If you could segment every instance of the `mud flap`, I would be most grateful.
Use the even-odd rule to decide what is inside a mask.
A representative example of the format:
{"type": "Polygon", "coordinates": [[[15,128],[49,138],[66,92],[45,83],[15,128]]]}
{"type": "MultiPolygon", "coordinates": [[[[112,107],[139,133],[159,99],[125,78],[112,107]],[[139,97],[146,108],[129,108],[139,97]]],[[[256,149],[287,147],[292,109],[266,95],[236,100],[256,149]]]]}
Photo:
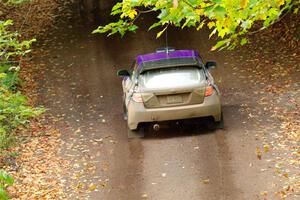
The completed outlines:
{"type": "Polygon", "coordinates": [[[128,135],[128,139],[141,138],[143,138],[145,135],[145,131],[146,131],[144,127],[142,127],[137,130],[133,130],[127,129],[128,135]]]}
{"type": "Polygon", "coordinates": [[[221,120],[220,121],[216,123],[216,128],[219,129],[224,129],[224,124],[223,111],[221,114],[221,120]]]}
{"type": "Polygon", "coordinates": [[[215,130],[222,129],[220,130],[224,129],[224,124],[223,113],[221,113],[221,120],[219,121],[213,121],[213,120],[208,123],[208,129],[213,130],[215,130]]]}

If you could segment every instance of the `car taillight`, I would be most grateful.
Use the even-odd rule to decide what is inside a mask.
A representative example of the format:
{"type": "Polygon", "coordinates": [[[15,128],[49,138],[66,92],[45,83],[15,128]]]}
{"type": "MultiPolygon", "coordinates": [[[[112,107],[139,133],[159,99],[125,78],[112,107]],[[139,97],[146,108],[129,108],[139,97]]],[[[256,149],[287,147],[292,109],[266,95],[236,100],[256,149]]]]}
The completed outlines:
{"type": "Polygon", "coordinates": [[[143,102],[142,95],[139,93],[134,93],[132,97],[132,100],[138,103],[142,103],[143,102]]]}
{"type": "Polygon", "coordinates": [[[213,90],[214,90],[212,86],[207,86],[205,92],[205,97],[210,96],[213,94],[213,90]]]}

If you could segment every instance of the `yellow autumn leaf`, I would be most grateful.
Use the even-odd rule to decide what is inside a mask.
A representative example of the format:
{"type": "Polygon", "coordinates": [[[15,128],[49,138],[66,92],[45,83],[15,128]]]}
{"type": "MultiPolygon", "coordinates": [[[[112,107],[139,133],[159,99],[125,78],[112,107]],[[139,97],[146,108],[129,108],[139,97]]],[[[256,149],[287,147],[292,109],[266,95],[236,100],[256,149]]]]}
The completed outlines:
{"type": "Polygon", "coordinates": [[[134,19],[137,14],[137,11],[135,10],[130,10],[128,14],[128,16],[130,19],[134,19]]]}
{"type": "Polygon", "coordinates": [[[260,195],[265,196],[269,193],[266,191],[262,191],[261,190],[260,195]]]}
{"type": "Polygon", "coordinates": [[[97,187],[95,184],[91,183],[89,186],[88,190],[90,191],[94,191],[97,187]]]}
{"type": "Polygon", "coordinates": [[[197,28],[197,31],[201,29],[201,27],[202,29],[205,23],[205,20],[203,20],[197,28]]]}
{"type": "Polygon", "coordinates": [[[269,145],[265,144],[263,147],[265,153],[269,152],[269,145]]]}
{"type": "Polygon", "coordinates": [[[203,9],[196,9],[195,11],[197,15],[203,15],[204,11],[203,9]]]}
{"type": "Polygon", "coordinates": [[[84,186],[85,185],[81,182],[79,182],[76,187],[79,189],[82,189],[84,186]]]}
{"type": "Polygon", "coordinates": [[[285,0],[277,0],[276,3],[278,7],[282,6],[285,2],[285,0]]]}
{"type": "Polygon", "coordinates": [[[250,0],[241,0],[241,4],[240,5],[243,10],[248,4],[248,1],[250,0]]]}
{"type": "Polygon", "coordinates": [[[224,38],[224,36],[228,33],[229,29],[225,28],[222,29],[218,31],[218,35],[219,37],[224,38]]]}
{"type": "Polygon", "coordinates": [[[210,30],[215,24],[215,22],[209,22],[207,25],[210,30]]]}
{"type": "Polygon", "coordinates": [[[287,178],[289,177],[288,173],[283,173],[282,175],[287,178]]]}
{"type": "Polygon", "coordinates": [[[227,27],[227,28],[231,26],[232,24],[233,23],[231,18],[224,18],[222,22],[221,22],[223,26],[223,27],[227,27]]]}
{"type": "Polygon", "coordinates": [[[202,181],[203,184],[207,184],[211,181],[209,179],[205,179],[203,180],[202,181]]]}
{"type": "Polygon", "coordinates": [[[259,147],[256,147],[256,154],[258,159],[261,160],[262,157],[262,153],[259,147]]]}
{"type": "Polygon", "coordinates": [[[285,199],[287,195],[285,191],[281,190],[283,191],[280,191],[280,197],[283,199],[285,199]]]}
{"type": "Polygon", "coordinates": [[[167,25],[163,30],[157,33],[156,38],[159,38],[165,31],[168,27],[167,25]]]}

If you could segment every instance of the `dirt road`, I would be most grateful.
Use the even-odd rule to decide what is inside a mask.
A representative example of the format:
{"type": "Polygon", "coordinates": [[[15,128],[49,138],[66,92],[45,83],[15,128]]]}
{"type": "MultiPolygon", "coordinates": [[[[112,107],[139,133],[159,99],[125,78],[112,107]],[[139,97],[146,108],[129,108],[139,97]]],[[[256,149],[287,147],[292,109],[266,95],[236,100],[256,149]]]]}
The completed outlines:
{"type": "Polygon", "coordinates": [[[145,138],[129,140],[127,138],[126,124],[122,117],[122,101],[121,80],[115,75],[118,69],[130,67],[133,58],[138,54],[151,52],[157,48],[165,45],[164,38],[156,40],[155,33],[142,28],[135,34],[130,34],[123,38],[90,35],[93,26],[76,21],[62,26],[45,40],[44,50],[49,52],[39,62],[47,65],[41,85],[40,97],[41,101],[60,122],[58,127],[62,130],[64,143],[61,150],[61,155],[71,162],[72,169],[66,173],[67,191],[66,199],[82,199],[129,200],[142,199],[165,200],[222,200],[263,199],[259,192],[272,189],[272,185],[275,180],[271,172],[260,170],[268,167],[266,163],[258,159],[255,154],[255,149],[258,144],[254,136],[257,131],[245,114],[241,111],[244,105],[256,106],[251,96],[253,88],[239,80],[239,76],[247,76],[246,72],[237,72],[233,69],[241,63],[232,57],[233,52],[209,52],[212,42],[207,40],[208,36],[205,32],[169,30],[169,45],[181,49],[197,49],[206,60],[213,59],[217,61],[219,66],[213,73],[223,93],[223,104],[225,123],[225,130],[210,131],[204,128],[200,129],[166,128],[155,134],[150,132],[145,138]]]}

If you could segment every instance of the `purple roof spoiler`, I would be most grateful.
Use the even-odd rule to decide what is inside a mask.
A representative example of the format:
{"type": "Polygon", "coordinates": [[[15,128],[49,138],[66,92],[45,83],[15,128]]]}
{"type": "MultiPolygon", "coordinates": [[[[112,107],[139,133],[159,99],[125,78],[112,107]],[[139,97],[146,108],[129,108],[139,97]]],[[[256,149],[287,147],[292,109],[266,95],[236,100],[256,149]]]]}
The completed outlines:
{"type": "Polygon", "coordinates": [[[137,60],[138,65],[139,65],[145,62],[155,61],[164,59],[175,58],[194,58],[199,57],[199,53],[197,51],[193,50],[175,50],[177,51],[163,52],[153,53],[142,55],[137,56],[136,60],[137,60]]]}

